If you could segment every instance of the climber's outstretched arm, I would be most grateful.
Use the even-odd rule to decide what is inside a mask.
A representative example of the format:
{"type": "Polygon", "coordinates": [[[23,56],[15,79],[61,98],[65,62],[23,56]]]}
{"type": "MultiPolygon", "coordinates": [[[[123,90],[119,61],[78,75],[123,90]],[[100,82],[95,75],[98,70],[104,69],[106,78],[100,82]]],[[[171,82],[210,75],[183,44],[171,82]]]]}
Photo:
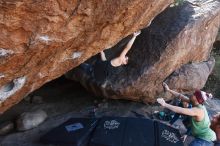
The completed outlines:
{"type": "Polygon", "coordinates": [[[125,57],[128,52],[131,48],[136,38],[141,32],[142,31],[139,31],[134,33],[132,38],[128,43],[124,49],[121,53],[119,57],[125,57]]]}
{"type": "Polygon", "coordinates": [[[116,67],[118,66],[125,65],[126,65],[128,61],[128,57],[126,55],[131,48],[136,38],[141,32],[142,31],[139,31],[134,33],[132,38],[128,43],[121,53],[120,56],[117,57],[111,60],[111,64],[116,67]]]}
{"type": "Polygon", "coordinates": [[[189,97],[186,96],[182,94],[170,89],[168,85],[167,85],[164,81],[163,86],[165,90],[166,91],[170,92],[170,93],[178,98],[183,101],[186,101],[184,102],[190,103],[190,101],[189,97]]]}

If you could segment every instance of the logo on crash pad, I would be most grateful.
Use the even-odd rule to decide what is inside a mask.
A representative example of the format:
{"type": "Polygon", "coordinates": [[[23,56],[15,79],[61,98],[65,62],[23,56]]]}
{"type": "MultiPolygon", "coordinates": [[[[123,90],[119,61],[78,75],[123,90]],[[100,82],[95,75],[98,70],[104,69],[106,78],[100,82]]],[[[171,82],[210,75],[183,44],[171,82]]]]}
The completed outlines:
{"type": "Polygon", "coordinates": [[[161,137],[165,138],[166,140],[172,143],[177,143],[179,140],[176,135],[176,134],[167,130],[164,130],[162,133],[161,137]]]}
{"type": "Polygon", "coordinates": [[[112,130],[118,128],[120,124],[118,121],[114,120],[109,120],[111,121],[105,121],[104,126],[105,129],[109,129],[112,130]]]}
{"type": "Polygon", "coordinates": [[[73,124],[72,124],[65,126],[65,129],[69,132],[75,131],[81,129],[85,127],[80,123],[75,123],[73,124]]]}

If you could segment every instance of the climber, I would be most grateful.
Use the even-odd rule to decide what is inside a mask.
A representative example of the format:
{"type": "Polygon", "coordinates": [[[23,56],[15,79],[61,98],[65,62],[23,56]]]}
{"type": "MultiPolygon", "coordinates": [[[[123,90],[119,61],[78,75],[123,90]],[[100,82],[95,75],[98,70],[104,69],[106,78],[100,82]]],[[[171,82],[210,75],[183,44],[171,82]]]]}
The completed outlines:
{"type": "MultiPolygon", "coordinates": [[[[182,122],[185,127],[187,130],[182,137],[183,142],[185,141],[188,135],[190,135],[191,131],[190,124],[190,120],[191,120],[190,116],[186,115],[182,115],[178,113],[175,113],[171,120],[170,120],[169,124],[172,125],[181,117],[182,117],[182,122]]],[[[190,103],[183,101],[179,100],[178,102],[179,102],[177,106],[179,107],[188,108],[192,108],[192,105],[190,103]]]]}
{"type": "Polygon", "coordinates": [[[217,141],[213,142],[216,144],[213,146],[220,146],[220,114],[219,113],[217,114],[212,117],[211,124],[210,128],[215,132],[217,137],[217,141]]]}
{"type": "MultiPolygon", "coordinates": [[[[175,113],[173,117],[170,121],[169,124],[172,125],[178,120],[181,115],[182,114],[176,113],[175,113]]],[[[180,101],[178,105],[178,107],[189,108],[193,107],[192,106],[192,105],[186,102],[184,102],[180,101]]],[[[187,116],[183,119],[185,119],[189,116],[187,116]]]]}
{"type": "Polygon", "coordinates": [[[128,62],[128,57],[126,55],[131,48],[136,38],[141,32],[142,31],[138,31],[138,32],[133,33],[133,37],[132,38],[128,43],[119,56],[109,61],[107,60],[104,52],[102,51],[100,52],[101,58],[101,60],[96,61],[96,62],[93,69],[94,77],[96,80],[97,81],[103,83],[111,73],[115,73],[117,67],[118,68],[119,66],[126,65],[128,62]]]}
{"type": "Polygon", "coordinates": [[[212,97],[211,94],[209,94],[203,91],[197,90],[194,93],[190,98],[173,90],[169,89],[168,85],[165,83],[163,83],[165,90],[178,97],[183,101],[193,104],[191,109],[187,108],[184,108],[176,106],[171,105],[166,103],[163,98],[158,98],[157,101],[159,103],[164,107],[167,108],[176,113],[182,114],[186,115],[191,116],[191,130],[192,134],[195,138],[190,144],[189,146],[213,146],[213,141],[217,140],[216,139],[216,135],[214,131],[210,129],[210,121],[207,110],[203,104],[207,99],[212,97]]]}

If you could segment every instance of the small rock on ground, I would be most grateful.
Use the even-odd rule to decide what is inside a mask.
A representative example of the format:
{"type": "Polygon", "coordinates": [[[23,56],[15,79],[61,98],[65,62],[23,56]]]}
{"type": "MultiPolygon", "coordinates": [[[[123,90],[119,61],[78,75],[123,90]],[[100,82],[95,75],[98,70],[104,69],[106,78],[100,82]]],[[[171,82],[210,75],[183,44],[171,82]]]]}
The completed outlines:
{"type": "Polygon", "coordinates": [[[18,118],[16,122],[17,126],[17,130],[20,131],[25,131],[36,127],[44,121],[47,117],[46,111],[45,113],[43,110],[36,110],[38,111],[28,112],[22,113],[19,118],[18,118]]]}

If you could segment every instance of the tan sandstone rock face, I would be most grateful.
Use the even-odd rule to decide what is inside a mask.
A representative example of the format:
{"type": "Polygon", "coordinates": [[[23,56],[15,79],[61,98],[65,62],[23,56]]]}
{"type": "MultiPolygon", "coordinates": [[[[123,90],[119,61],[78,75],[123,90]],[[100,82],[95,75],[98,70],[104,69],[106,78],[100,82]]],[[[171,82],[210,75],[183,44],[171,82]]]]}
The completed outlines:
{"type": "MultiPolygon", "coordinates": [[[[183,65],[193,62],[196,63],[207,60],[211,51],[213,42],[214,42],[217,34],[220,23],[220,2],[211,0],[202,0],[198,1],[194,0],[187,0],[180,6],[168,8],[153,20],[150,26],[142,30],[142,33],[137,38],[128,55],[130,59],[128,65],[122,67],[121,71],[111,75],[104,83],[100,84],[86,76],[76,73],[74,76],[89,90],[93,91],[97,96],[104,96],[108,98],[121,99],[126,99],[138,101],[149,102],[155,101],[155,98],[163,96],[162,82],[169,77],[172,73],[183,65]]],[[[106,50],[106,53],[111,52],[112,54],[123,48],[130,38],[128,37],[120,42],[114,47],[109,50],[106,50]]],[[[193,90],[191,84],[188,87],[187,82],[180,84],[176,84],[172,82],[172,88],[176,89],[174,85],[178,85],[177,89],[182,91],[182,87],[187,88],[188,91],[193,90]]],[[[207,72],[202,75],[203,79],[202,84],[194,84],[193,88],[202,88],[211,70],[206,68],[207,72]]],[[[196,71],[188,74],[189,76],[183,79],[193,78],[196,74],[196,71]]],[[[109,59],[116,55],[108,55],[109,59]]],[[[207,68],[206,64],[200,66],[207,68]]],[[[184,70],[193,70],[189,68],[184,70]]],[[[169,82],[176,80],[174,78],[169,82]]]]}
{"type": "Polygon", "coordinates": [[[78,65],[93,55],[107,47],[112,46],[124,37],[141,28],[150,24],[153,18],[174,1],[172,0],[91,0],[47,0],[43,1],[35,0],[1,0],[0,3],[0,85],[1,89],[0,98],[1,103],[0,112],[4,111],[21,100],[24,96],[40,87],[47,82],[56,78],[62,75],[69,70],[78,65]],[[8,88],[9,82],[14,84],[12,88],[8,88]]]}

